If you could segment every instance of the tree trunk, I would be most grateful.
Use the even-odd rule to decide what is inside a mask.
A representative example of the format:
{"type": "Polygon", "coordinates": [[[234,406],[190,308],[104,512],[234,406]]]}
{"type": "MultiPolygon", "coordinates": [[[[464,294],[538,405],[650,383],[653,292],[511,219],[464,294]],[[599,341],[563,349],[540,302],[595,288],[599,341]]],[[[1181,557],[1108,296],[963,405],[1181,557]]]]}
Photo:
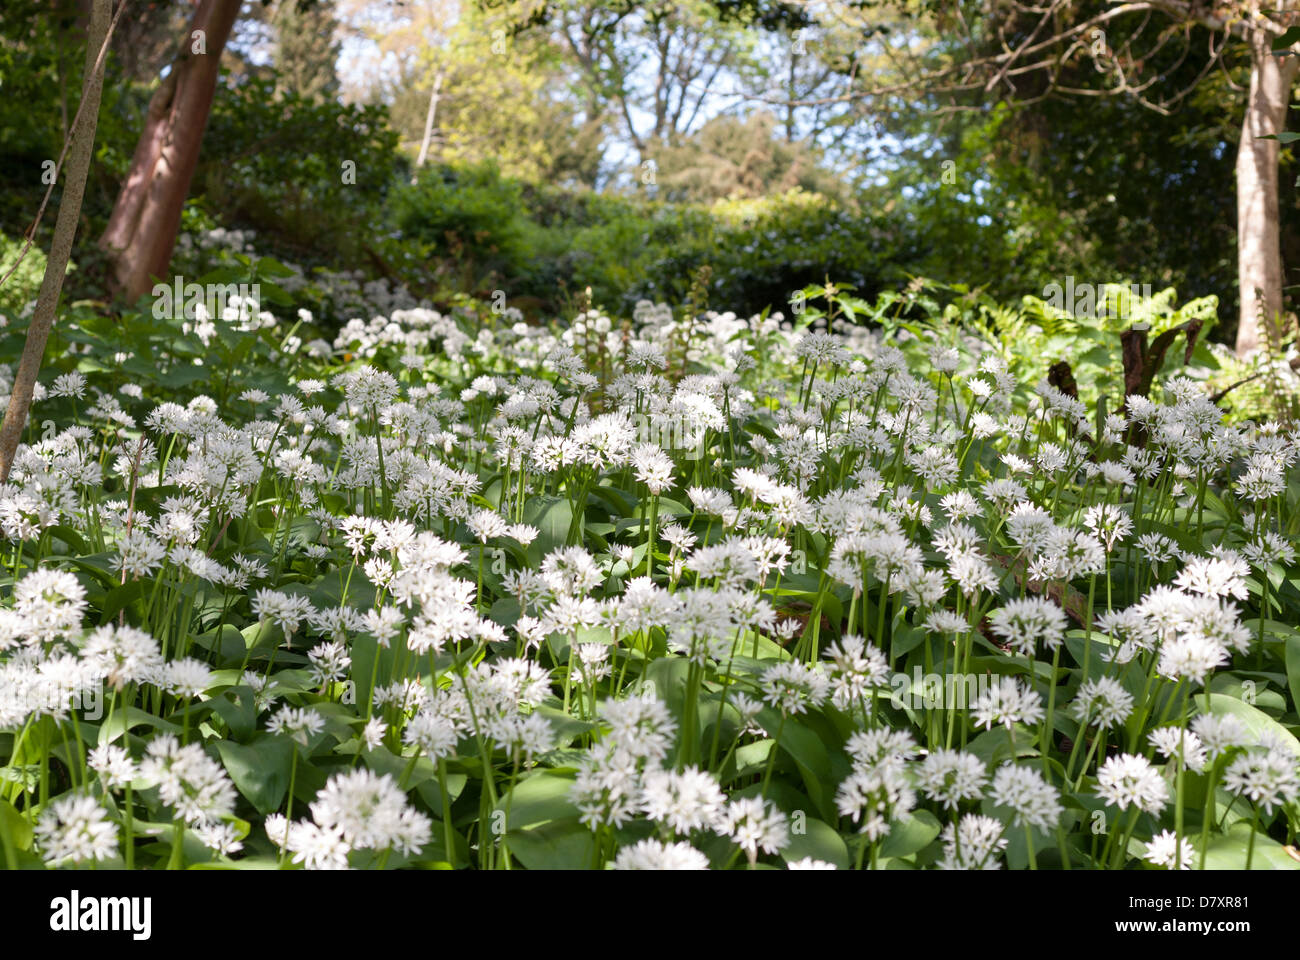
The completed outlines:
{"type": "Polygon", "coordinates": [[[7,482],[17,448],[27,421],[37,377],[60,299],[68,262],[80,217],[83,196],[91,160],[102,89],[104,62],[97,62],[110,26],[111,0],[94,0],[89,22],[81,105],[78,118],[71,132],[66,175],[46,268],[9,401],[0,430],[0,483],[7,482]]]}
{"type": "Polygon", "coordinates": [[[1287,105],[1298,65],[1297,57],[1273,55],[1270,48],[1270,36],[1262,30],[1253,30],[1249,36],[1252,58],[1250,89],[1237,157],[1238,248],[1240,311],[1236,343],[1236,353],[1242,355],[1258,346],[1271,333],[1276,336],[1281,313],[1284,276],[1280,243],[1278,186],[1279,141],[1259,138],[1281,132],[1284,128],[1287,105]]]}
{"type": "Polygon", "coordinates": [[[150,291],[156,277],[164,277],[169,267],[184,204],[197,163],[204,129],[209,115],[219,73],[221,55],[239,11],[241,0],[201,0],[171,70],[151,99],[144,128],[133,157],[131,167],[99,244],[113,259],[112,283],[131,301],[150,291]],[[201,31],[202,52],[198,52],[196,34],[201,31]]]}
{"type": "MultiPolygon", "coordinates": [[[[437,108],[440,97],[440,92],[444,77],[443,72],[439,71],[436,75],[427,113],[421,148],[416,163],[417,170],[425,164],[429,149],[435,122],[437,108]]],[[[416,184],[417,176],[413,175],[411,182],[416,184]]]]}

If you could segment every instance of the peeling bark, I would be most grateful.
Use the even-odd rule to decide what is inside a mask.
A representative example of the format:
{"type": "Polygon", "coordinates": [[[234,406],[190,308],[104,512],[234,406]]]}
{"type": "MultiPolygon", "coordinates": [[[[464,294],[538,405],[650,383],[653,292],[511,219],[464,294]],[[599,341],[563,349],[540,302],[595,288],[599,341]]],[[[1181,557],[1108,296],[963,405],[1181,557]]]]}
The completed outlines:
{"type": "Polygon", "coordinates": [[[144,128],[132,160],[131,167],[99,244],[113,259],[112,284],[131,301],[150,291],[156,278],[167,274],[179,227],[183,207],[193,177],[220,70],[220,58],[240,8],[240,0],[201,0],[189,25],[181,49],[168,74],[151,99],[144,128]],[[204,52],[194,52],[195,31],[202,31],[204,52]]]}

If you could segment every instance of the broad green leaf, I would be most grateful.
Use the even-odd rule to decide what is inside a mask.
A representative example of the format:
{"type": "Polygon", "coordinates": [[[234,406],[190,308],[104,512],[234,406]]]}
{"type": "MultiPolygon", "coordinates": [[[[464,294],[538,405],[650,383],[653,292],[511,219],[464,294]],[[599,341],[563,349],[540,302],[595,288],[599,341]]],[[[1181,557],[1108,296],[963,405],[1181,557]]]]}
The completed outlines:
{"type": "Polygon", "coordinates": [[[800,823],[797,819],[793,821],[789,844],[781,851],[782,859],[787,863],[809,857],[834,864],[839,869],[850,869],[850,854],[843,838],[830,825],[819,819],[808,817],[802,823],[804,829],[801,834],[798,829],[800,823]]]}
{"type": "Polygon", "coordinates": [[[1256,739],[1267,731],[1289,746],[1294,756],[1300,759],[1300,740],[1285,727],[1255,707],[1223,694],[1210,693],[1211,712],[1216,715],[1230,714],[1236,716],[1256,739]]]}
{"type": "Polygon", "coordinates": [[[437,777],[437,767],[422,755],[412,767],[409,757],[398,757],[382,745],[365,751],[364,758],[367,766],[378,773],[389,775],[396,783],[404,785],[407,791],[437,777]]]}
{"type": "Polygon", "coordinates": [[[502,822],[512,831],[524,830],[535,825],[576,816],[579,811],[568,797],[574,781],[569,777],[544,770],[518,782],[512,789],[500,797],[494,809],[504,814],[509,806],[508,824],[503,816],[502,822]]]}
{"type": "Polygon", "coordinates": [[[880,850],[880,856],[898,858],[909,856],[918,852],[928,845],[939,835],[940,825],[934,815],[925,810],[917,810],[901,819],[892,822],[890,832],[882,842],[880,850]]]}
{"type": "MultiPolygon", "coordinates": [[[[1249,852],[1251,829],[1250,821],[1239,821],[1222,834],[1211,839],[1206,851],[1206,870],[1244,870],[1249,852]]],[[[1287,853],[1284,847],[1260,831],[1256,831],[1251,866],[1251,870],[1300,870],[1300,862],[1287,853]]]]}
{"type": "Polygon", "coordinates": [[[568,870],[589,869],[594,866],[595,845],[591,829],[579,822],[575,816],[547,823],[529,830],[509,830],[505,836],[510,854],[530,870],[568,870]]]}
{"type": "Polygon", "coordinates": [[[257,709],[253,689],[247,686],[236,686],[214,697],[207,702],[214,712],[224,719],[236,741],[243,741],[250,737],[256,728],[257,709]]]}
{"type": "MultiPolygon", "coordinates": [[[[10,803],[6,800],[0,798],[0,839],[3,843],[3,847],[7,848],[12,844],[14,851],[31,849],[33,837],[33,828],[26,818],[10,803]]],[[[7,853],[7,849],[0,851],[7,853]]]]}
{"type": "Polygon", "coordinates": [[[110,723],[106,723],[99,728],[98,744],[111,743],[123,735],[126,731],[142,725],[151,727],[162,732],[181,733],[180,727],[135,707],[116,711],[110,723]]]}
{"type": "Polygon", "coordinates": [[[1294,634],[1286,638],[1285,645],[1285,659],[1288,684],[1290,690],[1293,705],[1300,709],[1300,634],[1294,634]]]}
{"type": "MultiPolygon", "coordinates": [[[[294,745],[286,737],[264,734],[246,746],[228,740],[218,741],[217,748],[226,769],[235,785],[244,796],[263,816],[276,811],[282,804],[288,789],[294,745]]],[[[300,759],[299,766],[305,766],[300,759]]]]}
{"type": "Polygon", "coordinates": [[[596,723],[579,719],[565,713],[561,710],[548,705],[540,705],[534,709],[534,712],[546,718],[555,734],[557,741],[562,744],[570,744],[576,737],[599,727],[596,723]]]}
{"type": "Polygon", "coordinates": [[[821,739],[813,732],[793,717],[786,717],[783,723],[780,713],[768,706],[760,711],[756,719],[759,725],[776,739],[784,752],[794,760],[800,773],[809,796],[822,814],[829,818],[834,817],[834,808],[832,800],[834,783],[829,755],[821,739]]]}
{"type": "Polygon", "coordinates": [[[101,603],[101,611],[99,622],[102,625],[110,622],[117,617],[118,613],[141,596],[146,585],[146,580],[135,579],[114,588],[109,591],[101,603]]]}
{"type": "Polygon", "coordinates": [[[553,550],[566,544],[569,530],[573,517],[569,502],[565,498],[544,496],[529,498],[524,507],[524,522],[536,527],[539,531],[539,535],[528,548],[529,559],[537,565],[545,555],[553,550]]]}

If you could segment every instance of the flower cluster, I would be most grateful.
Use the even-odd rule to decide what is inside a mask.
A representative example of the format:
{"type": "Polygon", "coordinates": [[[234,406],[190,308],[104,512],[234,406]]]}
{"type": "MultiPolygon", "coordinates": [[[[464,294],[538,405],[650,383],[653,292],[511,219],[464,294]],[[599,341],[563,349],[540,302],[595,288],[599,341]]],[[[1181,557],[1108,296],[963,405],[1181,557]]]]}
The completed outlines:
{"type": "Polygon", "coordinates": [[[153,357],[158,373],[123,384],[118,361],[51,374],[36,410],[56,428],[21,448],[0,494],[5,586],[0,615],[0,797],[35,825],[9,860],[181,867],[201,855],[228,865],[374,869],[404,866],[661,869],[913,867],[971,868],[1283,865],[1300,793],[1296,663],[1286,652],[1297,616],[1293,497],[1300,434],[1279,424],[1230,424],[1196,380],[1176,375],[1100,417],[1056,386],[1025,382],[995,347],[946,329],[889,337],[831,316],[816,324],[640,304],[625,321],[588,308],[566,323],[538,325],[471,305],[444,312],[402,294],[339,282],[337,297],[372,307],[333,332],[315,328],[311,314],[210,317],[153,357]],[[198,353],[242,343],[218,374],[198,353]],[[1085,812],[1110,818],[1100,843],[1085,812]]]}

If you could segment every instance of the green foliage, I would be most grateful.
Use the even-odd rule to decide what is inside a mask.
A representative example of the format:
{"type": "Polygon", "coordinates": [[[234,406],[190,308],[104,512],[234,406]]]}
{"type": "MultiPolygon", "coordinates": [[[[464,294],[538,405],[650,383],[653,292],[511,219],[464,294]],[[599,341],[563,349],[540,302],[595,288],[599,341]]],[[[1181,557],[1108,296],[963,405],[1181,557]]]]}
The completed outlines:
{"type": "Polygon", "coordinates": [[[70,0],[52,4],[15,0],[0,7],[0,230],[16,234],[28,227],[35,213],[34,197],[39,197],[46,185],[41,182],[44,161],[56,159],[62,144],[63,117],[67,109],[67,89],[78,89],[82,60],[70,43],[72,21],[76,11],[70,0]]]}
{"type": "Polygon", "coordinates": [[[524,267],[529,252],[524,237],[524,215],[521,188],[517,181],[502,177],[495,163],[487,162],[463,169],[443,166],[421,170],[416,184],[396,189],[391,202],[392,219],[404,239],[414,241],[427,256],[458,260],[477,280],[490,276],[517,276],[524,267]]]}
{"type": "Polygon", "coordinates": [[[335,68],[341,47],[335,38],[338,24],[328,3],[316,3],[302,10],[297,3],[280,3],[272,14],[276,37],[275,62],[278,89],[281,93],[292,92],[308,100],[330,100],[338,94],[339,83],[335,68]]]}
{"type": "Polygon", "coordinates": [[[724,201],[710,210],[721,223],[713,245],[682,254],[672,251],[655,266],[647,292],[659,298],[683,296],[689,279],[679,273],[707,262],[713,269],[712,299],[740,313],[754,313],[786,302],[792,291],[833,277],[870,296],[905,276],[899,225],[864,208],[849,205],[796,189],[781,195],[747,201],[724,201]]]}
{"type": "MultiPolygon", "coordinates": [[[[28,304],[36,299],[46,268],[47,258],[42,250],[34,244],[11,276],[0,285],[0,313],[12,318],[21,313],[28,304]]],[[[0,278],[9,273],[23,250],[25,242],[21,237],[11,238],[0,232],[0,278]]]]}
{"type": "Polygon", "coordinates": [[[712,268],[711,298],[739,312],[755,313],[786,301],[791,291],[834,275],[873,292],[904,273],[889,262],[897,244],[891,224],[827,197],[797,189],[772,197],[724,200],[709,204],[682,204],[554,187],[534,187],[502,176],[492,163],[468,168],[437,167],[421,173],[418,184],[394,191],[391,207],[402,241],[414,242],[422,255],[443,260],[442,275],[461,278],[464,289],[485,290],[498,285],[511,298],[525,298],[553,308],[563,301],[563,290],[574,292],[591,287],[593,302],[627,310],[639,299],[670,300],[685,298],[693,276],[705,263],[712,268]]]}
{"type": "MultiPolygon", "coordinates": [[[[1300,747],[1300,592],[1292,542],[1300,529],[1292,434],[1224,424],[1193,383],[1156,394],[1163,426],[1137,455],[1114,424],[1092,436],[1072,403],[1035,389],[1045,342],[1117,337],[1112,319],[997,302],[981,292],[919,281],[873,296],[826,281],[796,291],[790,324],[698,312],[699,302],[529,328],[479,302],[358,320],[333,339],[295,313],[293,268],[226,248],[203,284],[260,283],[264,314],[209,323],[142,304],[115,317],[78,303],[54,332],[53,363],[8,492],[0,607],[20,644],[0,651],[4,689],[33,692],[46,664],[106,692],[99,713],[59,686],[60,705],[10,696],[0,717],[0,855],[12,866],[259,869],[273,867],[592,869],[668,860],[649,840],[673,843],[672,861],[716,868],[786,868],[809,858],[840,869],[978,866],[1147,869],[1161,864],[1157,838],[1177,831],[1198,866],[1294,869],[1300,747]],[[1181,770],[1155,729],[1199,724],[1220,717],[1220,758],[1181,770]],[[638,405],[696,411],[695,438],[637,433],[638,405]],[[60,844],[74,795],[97,830],[90,846],[60,844]],[[970,701],[933,693],[924,674],[977,680],[970,701]],[[948,828],[979,814],[990,832],[978,851],[948,828]],[[277,814],[298,824],[285,854],[273,841],[277,814]],[[1119,753],[1145,786],[1138,818],[1119,753]],[[86,755],[96,744],[122,750],[108,771],[86,755]],[[624,353],[604,335],[622,329],[638,347],[624,353]],[[185,763],[154,762],[184,749],[185,763]]],[[[1156,332],[1208,317],[1213,304],[1162,293],[1137,304],[1156,332]]],[[[23,334],[20,323],[0,334],[0,360],[13,361],[23,334]]]]}
{"type": "Polygon", "coordinates": [[[778,195],[797,189],[837,196],[845,194],[844,183],[824,165],[820,153],[803,141],[790,142],[775,135],[776,118],[770,113],[757,111],[745,118],[724,114],[710,120],[698,132],[675,143],[665,144],[650,152],[656,165],[656,194],[666,200],[699,202],[778,195]]]}
{"type": "Polygon", "coordinates": [[[388,127],[383,107],[343,105],[333,100],[316,101],[289,89],[277,94],[275,74],[251,78],[218,92],[205,136],[195,187],[209,211],[220,213],[226,225],[252,227],[275,251],[301,258],[343,260],[358,256],[395,178],[403,172],[395,132],[388,127]]]}

